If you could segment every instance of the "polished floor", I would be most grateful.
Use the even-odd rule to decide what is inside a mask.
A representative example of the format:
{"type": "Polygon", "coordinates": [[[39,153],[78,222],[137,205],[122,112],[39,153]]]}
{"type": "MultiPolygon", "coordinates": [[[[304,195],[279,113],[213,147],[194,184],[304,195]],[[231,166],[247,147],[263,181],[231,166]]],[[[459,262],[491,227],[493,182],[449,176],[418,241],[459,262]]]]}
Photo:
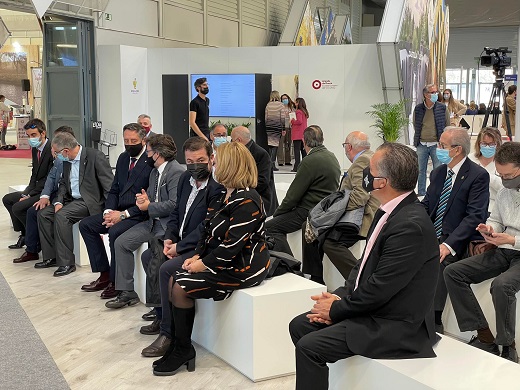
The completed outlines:
{"type": "MultiPolygon", "coordinates": [[[[77,272],[65,277],[57,278],[52,276],[53,269],[37,270],[33,268],[34,262],[13,265],[12,259],[22,254],[23,250],[9,250],[7,246],[15,242],[18,235],[11,228],[7,210],[2,206],[0,210],[0,271],[4,276],[65,378],[71,389],[77,390],[108,389],[152,389],[156,390],[169,388],[196,389],[274,389],[279,390],[294,389],[295,379],[291,376],[254,383],[221,360],[197,345],[197,364],[195,373],[181,371],[173,377],[153,377],[151,365],[153,358],[143,358],[139,352],[156,338],[138,333],[140,326],[148,324],[140,318],[148,309],[142,304],[119,310],[106,309],[98,293],[85,293],[80,290],[80,286],[91,281],[95,278],[88,268],[78,268],[77,272]]],[[[0,163],[0,195],[7,193],[9,185],[27,184],[30,175],[29,160],[1,158],[0,163]]],[[[273,351],[273,360],[277,351],[273,351]]],[[[26,364],[31,364],[29,357],[26,364]]]]}

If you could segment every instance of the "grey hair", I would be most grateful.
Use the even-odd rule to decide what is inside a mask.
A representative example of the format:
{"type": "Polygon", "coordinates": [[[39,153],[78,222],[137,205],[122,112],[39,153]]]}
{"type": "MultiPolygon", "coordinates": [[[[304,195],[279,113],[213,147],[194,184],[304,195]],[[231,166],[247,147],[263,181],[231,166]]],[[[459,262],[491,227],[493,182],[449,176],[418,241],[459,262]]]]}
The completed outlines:
{"type": "Polygon", "coordinates": [[[69,133],[65,132],[60,132],[53,137],[52,144],[53,145],[59,150],[68,149],[73,149],[75,148],[79,145],[75,137],[69,133]]]}
{"type": "Polygon", "coordinates": [[[149,119],[151,122],[151,117],[149,115],[145,114],[142,114],[138,116],[138,119],[149,119]]]}
{"type": "Polygon", "coordinates": [[[307,147],[312,148],[322,145],[324,140],[323,133],[322,129],[317,125],[311,125],[305,129],[303,135],[303,139],[307,147]]]}
{"type": "Polygon", "coordinates": [[[126,124],[123,128],[123,134],[124,132],[124,131],[129,130],[137,132],[140,139],[142,140],[146,137],[146,133],[147,134],[145,130],[140,124],[136,123],[128,123],[130,124],[126,124]]]}
{"type": "Polygon", "coordinates": [[[435,84],[427,84],[423,89],[423,95],[427,93],[429,93],[429,91],[428,91],[430,88],[435,86],[435,84]]]}
{"type": "Polygon", "coordinates": [[[225,130],[227,135],[227,128],[224,124],[220,123],[217,123],[213,125],[210,130],[210,134],[213,134],[215,129],[220,126],[222,126],[225,130]]]}
{"type": "Polygon", "coordinates": [[[465,128],[452,126],[449,126],[444,129],[444,132],[449,132],[451,135],[451,144],[454,145],[461,146],[463,152],[465,156],[469,156],[471,149],[471,140],[469,134],[465,128]]]}
{"type": "Polygon", "coordinates": [[[401,192],[406,192],[414,190],[417,182],[419,173],[418,164],[418,158],[416,153],[408,146],[398,143],[392,143],[388,142],[381,145],[377,150],[383,152],[383,156],[376,165],[380,177],[387,178],[390,186],[394,189],[401,192]]]}
{"type": "Polygon", "coordinates": [[[367,138],[363,139],[356,137],[354,132],[351,133],[346,136],[346,142],[352,145],[352,148],[356,150],[361,149],[366,150],[370,149],[371,145],[365,133],[359,132],[362,134],[367,138]]]}

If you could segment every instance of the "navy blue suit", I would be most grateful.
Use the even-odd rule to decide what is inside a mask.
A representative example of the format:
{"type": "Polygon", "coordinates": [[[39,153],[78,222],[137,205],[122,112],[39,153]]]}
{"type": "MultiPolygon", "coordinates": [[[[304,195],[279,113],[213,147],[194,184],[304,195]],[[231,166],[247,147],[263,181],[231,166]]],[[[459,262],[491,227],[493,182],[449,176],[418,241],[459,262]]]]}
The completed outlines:
{"type": "Polygon", "coordinates": [[[127,211],[130,216],[107,229],[103,222],[103,213],[98,214],[82,219],[79,228],[86,245],[91,266],[92,272],[105,272],[110,271],[110,280],[115,283],[115,255],[114,244],[119,235],[147,218],[147,213],[139,210],[135,203],[135,196],[148,188],[149,182],[149,176],[152,169],[146,162],[147,157],[145,151],[141,156],[131,171],[129,171],[130,161],[130,156],[126,151],[120,154],[116,166],[116,170],[113,182],[105,203],[105,210],[117,210],[123,212],[127,211]],[[108,234],[109,238],[111,258],[110,265],[100,234],[108,234]]]}
{"type": "MultiPolygon", "coordinates": [[[[441,264],[435,300],[435,311],[443,311],[447,296],[447,291],[444,283],[443,272],[446,266],[464,257],[470,240],[482,240],[481,235],[476,231],[476,227],[487,220],[489,199],[489,175],[487,171],[467,158],[461,167],[455,179],[442,222],[442,234],[438,242],[447,244],[456,252],[456,256],[447,256],[441,264]]],[[[447,174],[447,165],[443,164],[431,172],[429,185],[425,196],[422,202],[430,218],[434,223],[441,193],[447,174]]]]}

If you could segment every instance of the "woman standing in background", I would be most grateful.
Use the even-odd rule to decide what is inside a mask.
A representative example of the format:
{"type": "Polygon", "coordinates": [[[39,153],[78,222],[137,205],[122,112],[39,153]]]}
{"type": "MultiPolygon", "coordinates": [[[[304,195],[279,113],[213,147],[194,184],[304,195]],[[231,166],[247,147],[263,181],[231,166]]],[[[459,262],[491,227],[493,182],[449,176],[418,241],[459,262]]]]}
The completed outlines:
{"type": "Polygon", "coordinates": [[[442,98],[443,98],[442,102],[446,105],[448,110],[450,114],[450,122],[452,126],[459,126],[460,117],[466,113],[467,107],[463,104],[457,100],[453,98],[452,89],[445,89],[442,98]]]}
{"type": "Polygon", "coordinates": [[[2,124],[0,127],[0,146],[6,146],[6,135],[8,124],[10,120],[10,108],[4,103],[5,101],[5,97],[4,95],[0,95],[0,119],[2,120],[2,124]]]}
{"type": "Polygon", "coordinates": [[[281,94],[281,100],[284,106],[285,120],[285,135],[281,135],[280,144],[277,155],[278,163],[279,166],[286,165],[291,166],[291,148],[292,144],[291,135],[290,120],[289,113],[295,111],[295,104],[290,97],[286,94],[281,94]]]}
{"type": "Polygon", "coordinates": [[[296,107],[296,113],[295,111],[296,118],[291,120],[292,131],[292,135],[291,135],[293,142],[295,160],[295,164],[292,172],[296,172],[301,161],[300,154],[302,158],[306,157],[306,153],[303,147],[303,134],[304,130],[308,127],[307,122],[308,117],[309,119],[309,114],[307,109],[305,100],[302,98],[297,98],[295,103],[296,107]]]}
{"type": "Polygon", "coordinates": [[[285,117],[284,106],[280,99],[280,95],[278,91],[272,91],[270,95],[270,100],[265,109],[265,121],[268,145],[269,152],[274,172],[279,170],[276,166],[276,160],[278,148],[280,144],[280,139],[282,135],[285,135],[285,117]]]}

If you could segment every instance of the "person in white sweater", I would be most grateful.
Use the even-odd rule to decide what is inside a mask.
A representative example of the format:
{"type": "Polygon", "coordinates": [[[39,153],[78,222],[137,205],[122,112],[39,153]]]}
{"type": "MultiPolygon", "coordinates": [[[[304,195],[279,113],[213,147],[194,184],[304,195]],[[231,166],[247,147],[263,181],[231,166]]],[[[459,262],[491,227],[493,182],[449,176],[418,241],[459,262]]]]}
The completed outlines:
{"type": "Polygon", "coordinates": [[[498,129],[491,127],[486,127],[481,130],[477,137],[475,144],[475,152],[468,155],[471,160],[485,169],[486,169],[490,177],[490,182],[489,187],[490,197],[488,210],[490,213],[493,208],[498,191],[503,188],[501,179],[495,174],[496,170],[494,158],[496,151],[502,144],[501,134],[498,129]]]}
{"type": "Polygon", "coordinates": [[[485,241],[496,247],[481,254],[461,260],[446,267],[444,277],[459,326],[461,331],[477,331],[477,335],[468,344],[499,356],[499,345],[502,346],[501,357],[518,363],[518,356],[515,345],[516,294],[520,289],[520,142],[507,142],[495,154],[496,170],[502,181],[504,188],[498,191],[495,204],[485,225],[480,223],[476,228],[482,235],[485,241]],[[470,285],[482,282],[495,277],[491,285],[491,292],[496,314],[496,339],[492,334],[486,319],[470,285]]]}
{"type": "Polygon", "coordinates": [[[2,123],[0,126],[0,146],[5,146],[6,144],[6,134],[9,121],[9,117],[10,109],[5,103],[5,97],[4,95],[0,95],[0,118],[2,123]]]}

